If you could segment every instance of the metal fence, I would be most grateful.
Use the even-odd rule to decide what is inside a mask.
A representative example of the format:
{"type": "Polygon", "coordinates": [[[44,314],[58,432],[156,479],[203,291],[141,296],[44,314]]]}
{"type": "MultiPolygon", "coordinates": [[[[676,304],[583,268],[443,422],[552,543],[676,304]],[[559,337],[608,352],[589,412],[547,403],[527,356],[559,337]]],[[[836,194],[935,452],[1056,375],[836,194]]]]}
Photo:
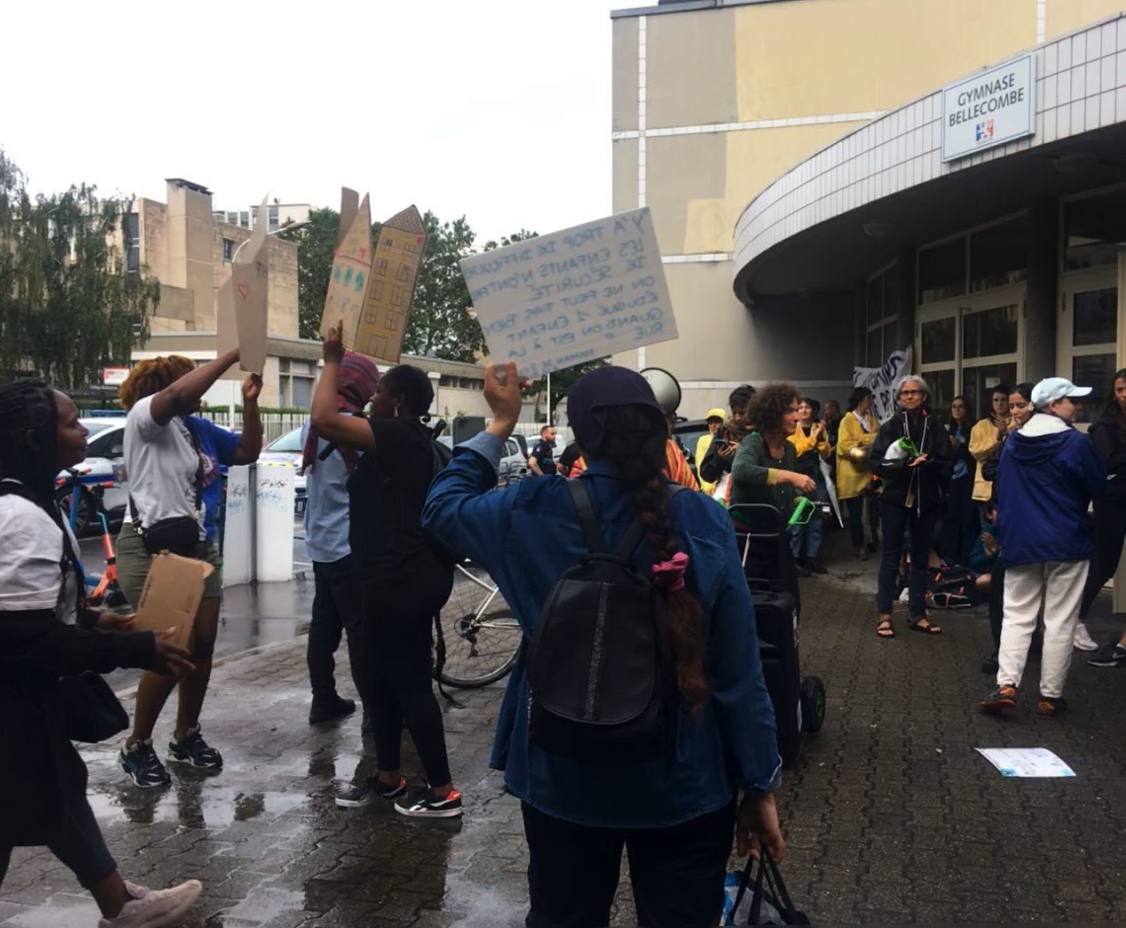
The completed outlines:
{"type": "MultiPolygon", "coordinates": [[[[309,417],[308,413],[261,413],[264,435],[264,443],[268,444],[290,431],[300,428],[309,417]]],[[[243,427],[243,416],[242,412],[236,412],[232,418],[229,412],[221,410],[200,411],[199,415],[212,421],[221,426],[240,432],[243,427]]]]}

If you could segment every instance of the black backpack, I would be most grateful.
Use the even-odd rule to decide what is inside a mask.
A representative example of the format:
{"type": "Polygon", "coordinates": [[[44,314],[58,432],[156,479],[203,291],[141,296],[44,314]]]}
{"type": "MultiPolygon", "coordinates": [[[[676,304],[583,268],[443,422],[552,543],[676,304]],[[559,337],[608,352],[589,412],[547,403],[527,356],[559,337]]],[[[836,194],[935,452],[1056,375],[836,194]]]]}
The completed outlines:
{"type": "Polygon", "coordinates": [[[600,762],[634,762],[654,758],[669,749],[675,732],[678,698],[675,673],[664,640],[665,600],[648,575],[633,566],[631,558],[646,533],[640,518],[631,525],[615,553],[606,552],[588,493],[582,479],[567,481],[589,551],[557,580],[545,601],[527,656],[531,741],[549,753],[600,762]]]}

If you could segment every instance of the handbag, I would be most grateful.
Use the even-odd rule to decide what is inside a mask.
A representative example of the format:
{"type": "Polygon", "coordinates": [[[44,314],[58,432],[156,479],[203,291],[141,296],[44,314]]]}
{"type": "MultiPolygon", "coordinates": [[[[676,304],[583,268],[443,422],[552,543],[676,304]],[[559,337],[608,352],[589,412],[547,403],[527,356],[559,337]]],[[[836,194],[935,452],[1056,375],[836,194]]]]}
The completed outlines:
{"type": "Polygon", "coordinates": [[[113,691],[100,675],[92,671],[85,671],[81,674],[60,678],[59,685],[66,735],[69,740],[87,743],[97,743],[111,738],[129,727],[129,718],[113,691]]]}
{"type": "Polygon", "coordinates": [[[807,925],[812,923],[804,913],[796,909],[782,879],[781,872],[764,846],[761,850],[757,875],[754,871],[755,858],[749,857],[743,873],[729,873],[727,877],[723,924],[735,926],[770,925],[807,925]],[[748,888],[752,889],[751,897],[745,898],[748,888]]]}

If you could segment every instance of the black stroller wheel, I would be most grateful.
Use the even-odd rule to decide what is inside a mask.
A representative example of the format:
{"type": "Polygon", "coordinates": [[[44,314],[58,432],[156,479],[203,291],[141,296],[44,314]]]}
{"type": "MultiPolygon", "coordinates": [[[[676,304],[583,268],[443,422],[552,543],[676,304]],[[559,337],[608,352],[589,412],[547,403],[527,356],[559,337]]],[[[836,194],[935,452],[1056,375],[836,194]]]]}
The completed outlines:
{"type": "Polygon", "coordinates": [[[812,676],[803,679],[800,688],[800,697],[802,720],[802,727],[805,732],[811,734],[818,732],[823,726],[826,708],[826,696],[824,684],[819,677],[812,676]]]}

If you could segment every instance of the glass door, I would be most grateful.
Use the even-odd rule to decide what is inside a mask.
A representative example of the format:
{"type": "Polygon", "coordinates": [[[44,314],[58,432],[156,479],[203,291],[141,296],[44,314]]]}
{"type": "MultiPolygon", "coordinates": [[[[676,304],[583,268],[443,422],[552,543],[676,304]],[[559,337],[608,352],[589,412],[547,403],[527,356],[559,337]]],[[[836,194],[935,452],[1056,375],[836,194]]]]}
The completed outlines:
{"type": "Polygon", "coordinates": [[[1100,268],[1089,272],[1067,275],[1061,280],[1060,313],[1057,327],[1058,337],[1058,372],[1076,384],[1093,388],[1090,401],[1084,405],[1077,421],[1088,423],[1097,418],[1104,401],[1111,391],[1114,373],[1118,366],[1118,293],[1116,268],[1100,268]]]}

